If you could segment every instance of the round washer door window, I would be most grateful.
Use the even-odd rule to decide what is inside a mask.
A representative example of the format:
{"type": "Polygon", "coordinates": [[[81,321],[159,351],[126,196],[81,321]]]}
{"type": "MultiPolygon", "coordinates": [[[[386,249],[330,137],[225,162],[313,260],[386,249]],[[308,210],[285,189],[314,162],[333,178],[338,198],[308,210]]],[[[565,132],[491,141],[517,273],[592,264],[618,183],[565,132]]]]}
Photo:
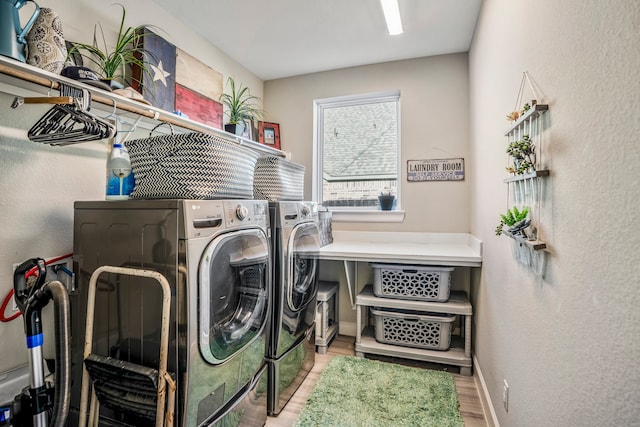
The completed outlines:
{"type": "Polygon", "coordinates": [[[268,242],[265,234],[259,229],[227,233],[216,238],[207,247],[200,261],[198,281],[199,337],[200,352],[205,360],[213,364],[220,364],[248,345],[260,334],[267,320],[269,301],[268,295],[270,271],[268,242]]]}
{"type": "Polygon", "coordinates": [[[298,225],[290,235],[288,244],[287,275],[286,285],[287,289],[287,299],[290,310],[295,311],[303,309],[311,302],[315,301],[317,293],[318,279],[318,270],[319,233],[317,226],[312,223],[298,225]]]}

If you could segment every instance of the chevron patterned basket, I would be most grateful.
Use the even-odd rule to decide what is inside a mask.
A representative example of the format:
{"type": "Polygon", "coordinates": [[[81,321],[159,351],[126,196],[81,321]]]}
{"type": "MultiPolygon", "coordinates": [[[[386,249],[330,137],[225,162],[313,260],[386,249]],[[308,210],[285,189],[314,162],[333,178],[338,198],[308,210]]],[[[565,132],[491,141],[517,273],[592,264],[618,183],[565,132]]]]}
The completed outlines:
{"type": "Polygon", "coordinates": [[[253,194],[254,198],[258,200],[265,200],[276,201],[283,200],[296,201],[303,200],[304,182],[304,177],[305,167],[280,157],[268,156],[257,159],[254,173],[253,194]]]}
{"type": "Polygon", "coordinates": [[[136,185],[130,197],[134,199],[157,199],[161,198],[184,199],[251,199],[253,195],[253,173],[259,154],[255,151],[217,136],[198,133],[157,136],[124,142],[129,152],[136,185]]]}

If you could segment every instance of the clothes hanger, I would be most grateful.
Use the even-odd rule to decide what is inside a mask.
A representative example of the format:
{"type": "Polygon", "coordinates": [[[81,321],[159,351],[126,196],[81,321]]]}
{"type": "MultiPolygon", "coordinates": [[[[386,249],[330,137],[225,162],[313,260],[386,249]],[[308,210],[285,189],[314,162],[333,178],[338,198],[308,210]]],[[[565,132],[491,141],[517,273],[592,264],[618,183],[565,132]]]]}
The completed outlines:
{"type": "MultiPolygon", "coordinates": [[[[58,146],[67,145],[113,137],[116,132],[115,127],[110,123],[96,116],[89,112],[91,103],[90,92],[85,89],[80,89],[60,83],[60,93],[63,98],[72,97],[73,103],[57,103],[35,123],[28,132],[29,139],[33,141],[58,146]]],[[[38,100],[42,103],[46,101],[47,97],[38,100]]],[[[52,98],[51,102],[55,102],[52,98]]]]}

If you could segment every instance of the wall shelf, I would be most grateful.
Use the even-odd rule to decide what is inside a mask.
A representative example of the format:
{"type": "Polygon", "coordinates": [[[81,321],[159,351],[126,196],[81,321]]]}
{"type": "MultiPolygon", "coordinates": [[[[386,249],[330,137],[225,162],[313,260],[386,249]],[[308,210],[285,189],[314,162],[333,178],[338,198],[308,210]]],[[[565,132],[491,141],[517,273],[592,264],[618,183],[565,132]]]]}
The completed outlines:
{"type": "Polygon", "coordinates": [[[517,175],[504,179],[504,183],[508,183],[526,181],[526,180],[535,178],[548,176],[551,172],[548,170],[538,170],[525,174],[517,175]]]}
{"type": "Polygon", "coordinates": [[[87,90],[91,93],[92,105],[101,111],[109,113],[116,109],[116,114],[140,117],[154,124],[159,121],[168,123],[188,131],[200,132],[219,136],[265,154],[286,157],[284,152],[248,139],[200,123],[158,108],[58,75],[4,56],[0,56],[0,91],[12,96],[28,97],[33,96],[53,96],[52,91],[59,91],[60,83],[78,88],[87,90]]]}
{"type": "Polygon", "coordinates": [[[541,250],[546,249],[547,246],[546,243],[539,240],[529,240],[523,237],[514,235],[508,231],[504,230],[503,229],[502,234],[509,237],[522,244],[526,245],[532,249],[538,251],[536,250],[541,250]]]}
{"type": "MultiPolygon", "coordinates": [[[[527,230],[528,237],[519,234],[515,235],[504,228],[502,234],[514,240],[518,260],[537,271],[541,272],[540,266],[544,264],[538,260],[544,257],[543,251],[547,249],[547,243],[539,239],[538,235],[540,223],[540,208],[544,189],[543,180],[550,175],[550,170],[544,169],[543,152],[544,133],[545,127],[541,116],[550,109],[547,104],[535,104],[510,125],[505,134],[512,149],[511,143],[517,141],[521,143],[530,142],[534,149],[533,154],[521,153],[525,158],[518,161],[530,161],[532,171],[526,173],[509,176],[502,181],[508,186],[507,209],[517,207],[521,210],[526,206],[529,210],[529,214],[532,224],[527,230]]],[[[510,153],[509,160],[514,162],[510,169],[518,169],[518,165],[510,153]]]]}
{"type": "Polygon", "coordinates": [[[531,108],[515,121],[509,129],[505,132],[505,136],[508,136],[512,134],[517,130],[523,127],[528,122],[532,119],[536,118],[541,115],[548,110],[548,104],[534,104],[531,108]]]}

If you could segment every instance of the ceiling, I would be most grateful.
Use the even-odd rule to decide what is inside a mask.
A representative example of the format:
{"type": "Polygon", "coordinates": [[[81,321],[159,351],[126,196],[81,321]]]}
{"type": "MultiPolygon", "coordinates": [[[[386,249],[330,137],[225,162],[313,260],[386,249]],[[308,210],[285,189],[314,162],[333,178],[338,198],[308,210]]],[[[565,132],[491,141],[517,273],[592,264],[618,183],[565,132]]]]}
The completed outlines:
{"type": "Polygon", "coordinates": [[[379,0],[180,0],[152,0],[157,4],[185,23],[237,62],[265,81],[279,78],[362,65],[443,54],[468,51],[472,38],[482,0],[398,0],[405,33],[389,37],[379,0]]]}

